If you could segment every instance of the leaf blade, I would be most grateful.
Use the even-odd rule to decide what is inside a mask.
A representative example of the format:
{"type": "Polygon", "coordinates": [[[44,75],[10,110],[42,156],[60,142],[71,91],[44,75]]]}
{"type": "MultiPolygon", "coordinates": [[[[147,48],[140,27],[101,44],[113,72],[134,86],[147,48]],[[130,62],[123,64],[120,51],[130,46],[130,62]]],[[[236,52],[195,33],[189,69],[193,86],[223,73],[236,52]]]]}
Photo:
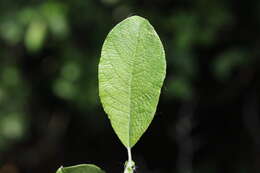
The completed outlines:
{"type": "Polygon", "coordinates": [[[108,115],[113,128],[121,141],[126,147],[133,147],[148,127],[154,116],[158,102],[161,88],[165,77],[166,69],[165,55],[163,47],[159,37],[150,23],[144,18],[137,16],[133,16],[121,22],[112,29],[108,35],[103,45],[101,55],[99,66],[99,93],[101,101],[105,111],[108,115]]]}
{"type": "Polygon", "coordinates": [[[68,167],[60,167],[57,171],[56,173],[105,173],[105,172],[95,165],[91,164],[79,164],[81,165],[77,165],[68,167]]]}

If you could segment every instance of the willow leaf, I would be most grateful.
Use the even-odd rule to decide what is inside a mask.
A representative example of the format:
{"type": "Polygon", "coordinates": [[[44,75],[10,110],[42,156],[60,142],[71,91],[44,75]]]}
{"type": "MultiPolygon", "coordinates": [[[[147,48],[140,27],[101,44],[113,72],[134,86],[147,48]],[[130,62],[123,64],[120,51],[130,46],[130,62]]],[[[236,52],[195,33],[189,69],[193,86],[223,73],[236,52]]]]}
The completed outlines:
{"type": "Polygon", "coordinates": [[[122,143],[127,147],[133,147],[145,131],[146,131],[154,116],[158,102],[166,71],[166,65],[164,49],[159,37],[148,20],[138,16],[133,16],[124,20],[115,26],[109,33],[103,44],[99,66],[99,94],[103,107],[109,118],[113,128],[122,143]]]}

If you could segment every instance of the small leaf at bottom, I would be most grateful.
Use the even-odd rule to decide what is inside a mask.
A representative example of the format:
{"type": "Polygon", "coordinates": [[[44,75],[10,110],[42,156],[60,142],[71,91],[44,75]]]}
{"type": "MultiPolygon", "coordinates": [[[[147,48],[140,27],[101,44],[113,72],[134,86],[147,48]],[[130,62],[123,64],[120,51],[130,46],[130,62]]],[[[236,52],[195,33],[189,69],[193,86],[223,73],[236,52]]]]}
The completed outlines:
{"type": "Polygon", "coordinates": [[[69,167],[60,167],[57,171],[56,173],[106,173],[103,170],[96,166],[92,164],[80,164],[82,165],[77,165],[69,167]]]}

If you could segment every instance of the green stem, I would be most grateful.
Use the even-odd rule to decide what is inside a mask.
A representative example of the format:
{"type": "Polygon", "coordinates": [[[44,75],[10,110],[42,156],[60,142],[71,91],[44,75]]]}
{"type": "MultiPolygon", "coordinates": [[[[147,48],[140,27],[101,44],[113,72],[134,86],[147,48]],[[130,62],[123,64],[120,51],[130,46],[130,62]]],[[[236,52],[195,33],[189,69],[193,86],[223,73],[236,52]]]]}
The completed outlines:
{"type": "Polygon", "coordinates": [[[134,173],[135,165],[134,161],[132,159],[131,152],[131,148],[129,147],[127,148],[128,154],[128,161],[126,161],[125,166],[124,173],[134,173]]]}
{"type": "Polygon", "coordinates": [[[128,161],[131,162],[132,161],[131,148],[129,147],[127,148],[128,156],[128,161]]]}

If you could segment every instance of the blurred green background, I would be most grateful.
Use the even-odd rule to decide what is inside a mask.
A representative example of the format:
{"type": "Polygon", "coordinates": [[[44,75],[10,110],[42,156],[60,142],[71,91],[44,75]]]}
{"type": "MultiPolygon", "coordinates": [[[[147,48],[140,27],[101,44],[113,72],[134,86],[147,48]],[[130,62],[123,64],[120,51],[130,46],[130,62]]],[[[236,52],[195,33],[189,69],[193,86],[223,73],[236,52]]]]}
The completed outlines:
{"type": "Polygon", "coordinates": [[[83,163],[95,163],[110,173],[122,172],[127,155],[125,149],[116,137],[100,104],[98,96],[97,66],[103,41],[112,27],[125,18],[134,15],[139,15],[148,19],[156,29],[165,47],[167,62],[167,75],[155,118],[151,126],[132,151],[137,165],[137,172],[144,173],[174,173],[260,173],[260,149],[259,84],[260,29],[260,1],[254,0],[243,1],[227,0],[97,0],[45,0],[0,0],[0,173],[53,173],[61,165],[66,166],[83,163]]]}

